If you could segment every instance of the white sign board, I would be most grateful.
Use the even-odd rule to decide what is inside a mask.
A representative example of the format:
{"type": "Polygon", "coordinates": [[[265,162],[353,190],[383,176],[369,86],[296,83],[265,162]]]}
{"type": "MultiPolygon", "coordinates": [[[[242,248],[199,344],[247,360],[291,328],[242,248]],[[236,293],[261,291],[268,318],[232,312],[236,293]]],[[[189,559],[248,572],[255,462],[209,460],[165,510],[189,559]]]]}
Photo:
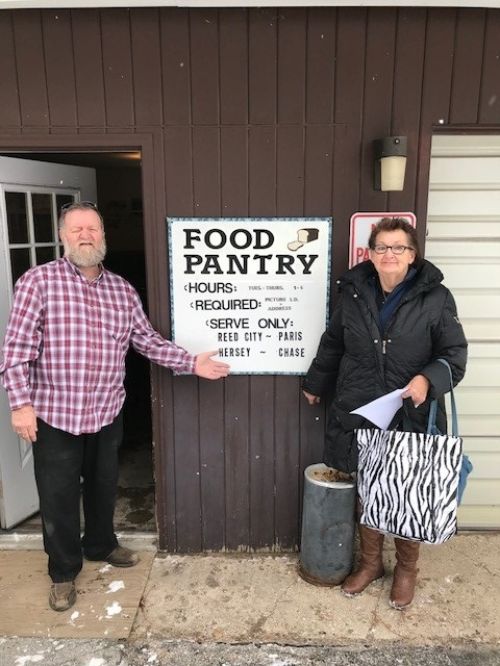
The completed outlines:
{"type": "Polygon", "coordinates": [[[219,357],[230,364],[232,374],[303,374],[308,370],[327,322],[332,219],[326,218],[167,218],[170,264],[172,335],[175,342],[193,353],[219,348],[219,357]]]}
{"type": "Polygon", "coordinates": [[[352,215],[350,222],[350,235],[349,268],[350,268],[368,259],[368,241],[373,227],[384,217],[395,218],[395,217],[402,218],[409,222],[414,227],[416,227],[416,216],[411,212],[358,212],[352,215]]]}

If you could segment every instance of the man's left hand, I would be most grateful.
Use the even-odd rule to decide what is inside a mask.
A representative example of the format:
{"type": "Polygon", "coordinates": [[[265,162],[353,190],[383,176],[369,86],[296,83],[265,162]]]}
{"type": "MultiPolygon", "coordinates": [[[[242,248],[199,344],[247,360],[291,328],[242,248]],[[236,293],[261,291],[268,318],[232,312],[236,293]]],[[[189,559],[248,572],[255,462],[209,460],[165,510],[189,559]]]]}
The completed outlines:
{"type": "Polygon", "coordinates": [[[219,379],[228,375],[230,370],[230,366],[223,362],[214,360],[210,357],[216,356],[219,352],[216,350],[198,354],[196,357],[195,366],[195,374],[200,377],[212,380],[219,379]]]}

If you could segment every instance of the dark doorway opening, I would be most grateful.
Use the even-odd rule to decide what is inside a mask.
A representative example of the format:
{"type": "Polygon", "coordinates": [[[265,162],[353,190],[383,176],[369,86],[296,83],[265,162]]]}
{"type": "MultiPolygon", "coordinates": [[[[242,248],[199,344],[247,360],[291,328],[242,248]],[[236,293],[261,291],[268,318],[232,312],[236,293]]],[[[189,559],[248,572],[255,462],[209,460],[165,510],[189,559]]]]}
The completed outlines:
{"type": "MultiPolygon", "coordinates": [[[[91,153],[67,152],[9,152],[2,155],[46,162],[90,167],[96,169],[97,202],[104,219],[108,251],[105,262],[106,268],[124,277],[137,289],[147,314],[148,312],[141,174],[141,152],[116,151],[91,153]]],[[[151,413],[151,387],[149,362],[131,349],[127,355],[125,388],[127,393],[124,412],[124,439],[120,454],[120,475],[115,520],[116,532],[156,532],[151,413]]],[[[30,531],[40,528],[39,517],[34,516],[15,529],[30,531]]]]}

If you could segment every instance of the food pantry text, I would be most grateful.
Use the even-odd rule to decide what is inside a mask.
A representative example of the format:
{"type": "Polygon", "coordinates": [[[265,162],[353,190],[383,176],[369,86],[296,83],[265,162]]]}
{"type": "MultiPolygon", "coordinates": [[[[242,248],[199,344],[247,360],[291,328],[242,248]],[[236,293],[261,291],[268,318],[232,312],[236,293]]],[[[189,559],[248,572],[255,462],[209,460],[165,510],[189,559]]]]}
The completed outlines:
{"type": "Polygon", "coordinates": [[[230,360],[232,373],[269,373],[278,372],[296,374],[303,372],[310,361],[326,323],[327,279],[329,255],[330,220],[323,218],[174,218],[169,221],[174,336],[177,343],[195,351],[218,347],[220,357],[230,360]]]}

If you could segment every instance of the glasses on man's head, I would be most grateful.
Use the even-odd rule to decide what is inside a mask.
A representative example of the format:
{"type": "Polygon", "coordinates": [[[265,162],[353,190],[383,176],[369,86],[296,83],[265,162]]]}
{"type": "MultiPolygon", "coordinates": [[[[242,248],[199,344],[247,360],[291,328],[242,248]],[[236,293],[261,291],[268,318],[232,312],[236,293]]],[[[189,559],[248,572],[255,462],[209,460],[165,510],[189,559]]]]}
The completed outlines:
{"type": "Polygon", "coordinates": [[[392,245],[378,244],[373,247],[373,249],[376,254],[385,254],[390,249],[394,255],[402,255],[406,250],[410,250],[414,251],[414,248],[410,246],[400,245],[392,245]]]}
{"type": "Polygon", "coordinates": [[[65,212],[74,208],[89,208],[97,211],[97,206],[94,202],[88,201],[73,201],[63,204],[60,208],[60,213],[65,212]]]}

